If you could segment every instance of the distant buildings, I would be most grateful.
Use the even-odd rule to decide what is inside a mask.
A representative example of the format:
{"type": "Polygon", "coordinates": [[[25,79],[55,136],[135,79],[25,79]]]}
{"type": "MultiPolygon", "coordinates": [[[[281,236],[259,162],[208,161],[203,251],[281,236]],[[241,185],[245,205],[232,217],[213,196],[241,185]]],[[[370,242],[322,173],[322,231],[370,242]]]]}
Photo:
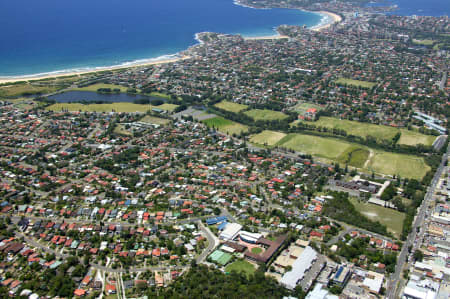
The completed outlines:
{"type": "Polygon", "coordinates": [[[447,129],[441,126],[442,121],[433,117],[420,112],[416,111],[414,116],[412,117],[418,120],[423,121],[426,127],[430,129],[433,129],[437,131],[442,135],[446,133],[447,129]]]}

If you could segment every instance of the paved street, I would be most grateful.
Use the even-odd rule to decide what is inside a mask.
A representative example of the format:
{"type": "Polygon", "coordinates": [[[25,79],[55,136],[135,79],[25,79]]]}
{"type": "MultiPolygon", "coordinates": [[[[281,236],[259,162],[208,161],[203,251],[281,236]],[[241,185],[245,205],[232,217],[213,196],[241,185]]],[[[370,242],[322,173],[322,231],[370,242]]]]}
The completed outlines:
{"type": "Polygon", "coordinates": [[[407,239],[404,243],[401,251],[399,257],[398,255],[397,264],[395,270],[390,279],[387,290],[386,298],[391,299],[397,298],[397,290],[400,279],[405,263],[407,259],[408,249],[409,246],[415,247],[417,245],[415,242],[417,234],[417,228],[422,226],[425,218],[427,208],[431,201],[437,184],[441,176],[444,169],[444,165],[448,158],[450,147],[450,145],[444,155],[440,165],[436,172],[429,188],[426,194],[412,227],[412,229],[407,239]]]}

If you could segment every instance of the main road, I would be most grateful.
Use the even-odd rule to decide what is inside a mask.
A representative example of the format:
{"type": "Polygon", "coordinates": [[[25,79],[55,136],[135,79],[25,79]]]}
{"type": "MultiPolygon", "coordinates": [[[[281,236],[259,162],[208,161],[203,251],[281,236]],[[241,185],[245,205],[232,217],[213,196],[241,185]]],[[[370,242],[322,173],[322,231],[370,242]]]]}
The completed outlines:
{"type": "Polygon", "coordinates": [[[440,165],[436,172],[424,198],[414,222],[410,233],[402,248],[397,260],[397,264],[395,268],[395,272],[391,275],[389,283],[387,290],[386,298],[391,299],[397,298],[396,295],[401,273],[407,259],[408,249],[410,246],[415,248],[414,244],[417,236],[417,228],[421,227],[424,221],[427,209],[432,200],[433,195],[438,182],[445,168],[445,164],[448,159],[448,157],[450,150],[450,144],[447,148],[447,152],[444,154],[440,165]]]}

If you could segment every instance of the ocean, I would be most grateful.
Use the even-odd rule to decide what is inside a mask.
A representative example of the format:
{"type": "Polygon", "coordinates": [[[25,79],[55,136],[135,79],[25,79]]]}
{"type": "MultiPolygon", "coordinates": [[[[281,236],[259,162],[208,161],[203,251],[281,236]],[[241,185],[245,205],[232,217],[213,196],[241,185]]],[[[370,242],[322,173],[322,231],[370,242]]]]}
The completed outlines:
{"type": "Polygon", "coordinates": [[[195,33],[209,31],[235,34],[239,33],[245,36],[260,36],[277,34],[273,29],[282,24],[314,26],[323,21],[323,16],[317,13],[285,9],[254,9],[236,5],[230,0],[75,0],[56,1],[52,0],[30,1],[26,0],[0,1],[0,77],[28,75],[64,71],[79,71],[101,67],[125,64],[151,58],[164,58],[186,49],[197,43],[195,33]]]}
{"type": "MultiPolygon", "coordinates": [[[[275,35],[274,28],[282,24],[315,26],[325,21],[325,17],[316,13],[285,9],[253,9],[234,4],[232,0],[68,0],[63,1],[47,0],[32,1],[27,0],[16,0],[12,1],[0,1],[0,77],[9,77],[73,71],[94,70],[100,67],[120,65],[129,65],[136,62],[167,58],[197,43],[195,33],[206,31],[254,36],[275,35]]],[[[393,0],[388,3],[400,5],[395,14],[403,15],[432,15],[437,16],[449,14],[450,0],[393,0]]]]}

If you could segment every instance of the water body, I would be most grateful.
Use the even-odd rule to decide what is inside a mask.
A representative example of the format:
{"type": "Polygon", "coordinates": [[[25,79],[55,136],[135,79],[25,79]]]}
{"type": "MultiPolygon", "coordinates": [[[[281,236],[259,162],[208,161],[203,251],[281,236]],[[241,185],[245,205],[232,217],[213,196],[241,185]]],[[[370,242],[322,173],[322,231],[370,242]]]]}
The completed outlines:
{"type": "Polygon", "coordinates": [[[59,103],[84,102],[132,102],[142,99],[155,100],[161,100],[165,102],[166,99],[158,97],[139,95],[123,93],[113,93],[109,94],[103,93],[99,93],[88,91],[70,91],[54,95],[48,97],[48,99],[54,100],[59,103]]]}
{"type": "Polygon", "coordinates": [[[397,5],[398,7],[395,11],[388,13],[394,15],[409,16],[413,15],[426,16],[450,16],[450,0],[387,0],[377,3],[373,3],[368,5],[397,5]]]}
{"type": "Polygon", "coordinates": [[[28,0],[15,0],[13,1],[0,1],[0,77],[40,74],[64,70],[78,71],[100,67],[119,65],[128,62],[174,54],[197,43],[193,37],[199,32],[209,31],[234,34],[239,33],[246,36],[276,35],[274,28],[282,24],[314,26],[324,20],[324,16],[315,13],[286,9],[254,9],[235,5],[232,0],[67,0],[63,1],[47,0],[32,1],[28,0]]]}

